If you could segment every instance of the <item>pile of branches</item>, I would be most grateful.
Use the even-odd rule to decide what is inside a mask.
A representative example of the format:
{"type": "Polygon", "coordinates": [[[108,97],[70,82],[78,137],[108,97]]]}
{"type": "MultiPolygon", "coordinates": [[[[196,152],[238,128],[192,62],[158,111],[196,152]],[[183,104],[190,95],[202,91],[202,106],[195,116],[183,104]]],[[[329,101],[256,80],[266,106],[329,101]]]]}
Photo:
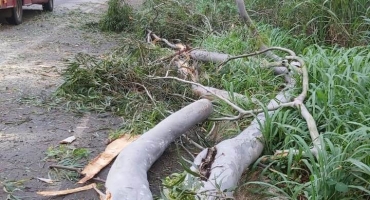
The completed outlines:
{"type": "MultiPolygon", "coordinates": [[[[366,50],[359,48],[355,50],[327,50],[317,46],[312,50],[309,46],[305,51],[305,61],[309,60],[312,95],[306,99],[309,85],[307,69],[302,57],[296,55],[305,45],[292,42],[278,42],[289,48],[269,47],[266,38],[261,35],[247,13],[243,0],[236,0],[236,4],[215,2],[211,6],[202,1],[194,2],[171,0],[147,0],[143,8],[137,11],[118,0],[110,0],[110,9],[100,24],[102,29],[125,32],[131,39],[125,39],[124,46],[111,54],[98,57],[79,54],[65,72],[66,82],[57,90],[57,97],[67,99],[67,105],[83,110],[112,111],[124,117],[124,133],[143,135],[121,152],[111,169],[106,184],[106,194],[100,193],[104,199],[153,199],[147,178],[147,172],[153,163],[158,159],[169,144],[178,138],[179,143],[194,160],[181,163],[185,171],[165,178],[163,194],[166,199],[220,199],[237,197],[236,186],[240,187],[242,173],[259,165],[263,170],[261,175],[268,173],[268,181],[246,183],[247,185],[256,183],[276,189],[274,195],[280,194],[294,198],[340,198],[354,195],[363,197],[369,194],[367,177],[369,169],[366,165],[367,155],[360,155],[368,149],[367,129],[353,116],[360,114],[365,124],[369,121],[366,114],[367,105],[366,86],[368,82],[366,50]],[[195,146],[197,153],[192,153],[182,142],[184,138],[195,146]],[[304,105],[309,107],[317,120],[320,132],[326,133],[319,137],[315,121],[304,105]],[[197,135],[190,135],[188,130],[194,126],[198,127],[197,135]],[[336,93],[351,93],[349,99],[336,93]],[[361,126],[358,133],[350,128],[361,126]],[[238,12],[241,20],[235,20],[238,12]],[[349,84],[341,84],[345,79],[349,84]],[[222,16],[221,11],[228,14],[222,16]]],[[[121,133],[114,133],[111,139],[119,137],[121,133]]],[[[271,38],[278,40],[271,31],[271,38]]],[[[262,33],[264,26],[258,26],[262,33]]]]}
{"type": "MultiPolygon", "coordinates": [[[[181,43],[174,44],[155,34],[152,30],[147,30],[146,41],[153,46],[161,42],[174,52],[149,64],[156,64],[168,60],[170,64],[162,76],[150,74],[147,78],[158,81],[173,80],[190,85],[193,92],[203,99],[197,101],[171,115],[147,132],[121,152],[110,170],[106,184],[107,191],[104,199],[153,199],[150,191],[146,173],[150,167],[172,141],[183,134],[194,125],[207,119],[213,111],[210,100],[217,99],[228,105],[236,111],[237,115],[218,117],[211,120],[236,120],[249,117],[255,117],[251,124],[236,137],[223,141],[213,147],[207,148],[200,152],[194,160],[193,164],[185,179],[185,183],[196,178],[202,183],[195,187],[197,191],[194,195],[204,199],[229,198],[233,196],[233,190],[236,186],[242,174],[260,155],[263,149],[263,136],[260,128],[265,122],[266,118],[281,108],[290,107],[298,109],[307,124],[313,144],[310,152],[303,152],[314,155],[318,159],[321,146],[315,121],[304,104],[308,89],[308,73],[304,61],[292,50],[280,47],[267,47],[263,42],[257,30],[245,9],[244,0],[235,0],[242,22],[249,28],[251,33],[256,39],[260,51],[236,56],[196,49],[181,43]],[[266,106],[257,109],[245,110],[236,104],[230,96],[236,97],[240,100],[246,99],[243,95],[235,93],[231,95],[226,91],[206,86],[199,83],[199,69],[196,62],[212,62],[217,64],[215,71],[220,71],[228,61],[265,54],[266,60],[260,63],[260,67],[274,72],[276,76],[284,77],[285,86],[266,106]],[[298,95],[293,96],[298,86],[302,89],[298,95]],[[274,53],[278,51],[285,54],[284,57],[274,53]],[[176,72],[177,76],[172,76],[170,72],[176,72]]],[[[276,155],[285,156],[289,151],[276,151],[276,155]]],[[[254,103],[259,104],[259,99],[251,99],[254,103]]]]}

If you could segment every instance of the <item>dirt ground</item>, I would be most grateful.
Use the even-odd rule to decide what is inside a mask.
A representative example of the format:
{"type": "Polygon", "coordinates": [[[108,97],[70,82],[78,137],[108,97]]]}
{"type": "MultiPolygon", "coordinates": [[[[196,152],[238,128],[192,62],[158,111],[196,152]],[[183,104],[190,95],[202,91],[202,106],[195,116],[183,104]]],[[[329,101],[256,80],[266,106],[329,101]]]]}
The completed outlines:
{"type": "MultiPolygon", "coordinates": [[[[41,6],[25,7],[23,24],[16,26],[12,26],[0,19],[0,159],[0,199],[62,199],[66,200],[79,199],[93,200],[99,198],[93,190],[62,197],[44,198],[37,195],[37,191],[66,189],[79,186],[73,182],[63,179],[51,184],[40,182],[37,178],[49,178],[48,166],[56,163],[44,161],[45,153],[49,147],[57,146],[60,140],[75,134],[77,140],[70,146],[86,148],[91,151],[90,158],[92,158],[102,151],[106,146],[105,142],[110,130],[115,130],[121,125],[123,120],[119,117],[106,114],[86,113],[82,115],[67,111],[65,107],[58,105],[50,105],[49,100],[53,92],[63,81],[61,73],[66,66],[66,62],[80,52],[98,56],[108,52],[120,44],[120,36],[116,34],[101,33],[85,25],[96,23],[107,7],[106,1],[92,0],[55,0],[55,10],[51,13],[41,12],[41,6]],[[4,184],[16,183],[14,189],[7,191],[3,190],[4,184]]],[[[153,184],[152,189],[155,194],[159,193],[160,179],[164,177],[155,172],[162,171],[167,175],[173,170],[167,170],[167,162],[162,159],[155,164],[149,174],[153,184]]],[[[105,179],[108,171],[104,170],[98,177],[105,179]]],[[[175,150],[170,148],[164,155],[164,159],[175,150]]],[[[131,1],[136,5],[140,1],[131,1]]]]}

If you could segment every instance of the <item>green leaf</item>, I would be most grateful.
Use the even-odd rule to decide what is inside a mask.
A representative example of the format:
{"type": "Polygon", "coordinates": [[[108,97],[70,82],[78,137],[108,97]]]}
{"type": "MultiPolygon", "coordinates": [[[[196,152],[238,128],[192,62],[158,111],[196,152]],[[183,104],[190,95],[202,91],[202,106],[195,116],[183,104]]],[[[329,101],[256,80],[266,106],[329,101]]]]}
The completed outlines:
{"type": "Polygon", "coordinates": [[[333,186],[333,185],[337,184],[337,181],[330,179],[326,181],[329,186],[333,186]]]}
{"type": "Polygon", "coordinates": [[[335,187],[336,191],[341,192],[348,192],[349,188],[347,187],[349,186],[341,182],[338,182],[335,187]]]}

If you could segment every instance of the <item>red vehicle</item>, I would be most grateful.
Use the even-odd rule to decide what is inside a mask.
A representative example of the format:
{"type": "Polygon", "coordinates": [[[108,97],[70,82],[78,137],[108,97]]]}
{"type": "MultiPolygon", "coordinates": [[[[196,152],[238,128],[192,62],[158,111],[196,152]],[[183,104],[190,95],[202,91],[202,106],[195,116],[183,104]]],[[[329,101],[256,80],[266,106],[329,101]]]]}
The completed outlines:
{"type": "Polygon", "coordinates": [[[23,11],[22,6],[26,6],[34,4],[41,4],[44,10],[48,11],[52,11],[53,9],[53,0],[0,0],[0,16],[4,16],[9,23],[17,25],[22,23],[23,13],[23,11]]]}

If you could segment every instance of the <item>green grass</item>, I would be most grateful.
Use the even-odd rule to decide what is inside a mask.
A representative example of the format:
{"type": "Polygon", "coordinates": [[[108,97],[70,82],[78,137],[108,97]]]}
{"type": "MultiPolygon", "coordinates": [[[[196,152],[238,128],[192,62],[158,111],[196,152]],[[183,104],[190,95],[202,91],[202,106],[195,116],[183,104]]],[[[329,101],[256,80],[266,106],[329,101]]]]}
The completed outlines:
{"type": "Polygon", "coordinates": [[[89,153],[90,152],[86,149],[82,148],[72,148],[65,145],[58,145],[60,146],[53,147],[49,147],[46,152],[46,156],[43,160],[53,160],[57,162],[60,165],[71,167],[81,167],[81,161],[82,161],[88,157],[89,153]]]}
{"type": "MultiPolygon", "coordinates": [[[[282,193],[293,199],[301,197],[309,199],[365,199],[370,197],[370,156],[366,153],[369,149],[370,116],[369,103],[370,94],[368,90],[370,83],[369,65],[370,61],[370,52],[368,47],[360,47],[348,49],[342,48],[324,48],[317,46],[311,46],[306,48],[303,55],[309,68],[310,80],[310,95],[306,102],[307,106],[317,123],[323,146],[317,161],[312,155],[301,155],[293,156],[292,154],[287,157],[279,159],[269,163],[269,167],[265,169],[264,174],[270,179],[270,183],[280,188],[282,193]],[[273,171],[269,171],[270,167],[273,171]]],[[[308,152],[312,143],[305,122],[297,111],[290,109],[283,109],[270,118],[264,129],[265,149],[265,154],[272,154],[275,149],[296,149],[308,152]]],[[[266,184],[261,182],[257,184],[266,184]]]]}
{"type": "Polygon", "coordinates": [[[82,112],[86,111],[111,112],[124,117],[125,121],[123,125],[124,132],[134,134],[141,134],[151,128],[171,113],[189,103],[189,100],[182,98],[182,95],[192,96],[188,85],[183,85],[174,81],[154,80],[148,76],[163,76],[166,72],[165,66],[169,63],[163,63],[158,66],[148,64],[163,56],[167,56],[170,51],[154,47],[139,41],[126,40],[126,43],[124,47],[101,58],[96,58],[88,55],[80,54],[69,65],[64,73],[65,81],[58,89],[55,94],[55,99],[62,100],[69,109],[82,112]]]}
{"type": "Polygon", "coordinates": [[[370,13],[370,2],[366,0],[345,1],[343,0],[330,1],[318,0],[310,0],[300,1],[290,0],[279,2],[281,1],[267,0],[255,0],[247,2],[247,7],[253,9],[252,15],[259,21],[263,20],[265,23],[274,25],[288,30],[297,35],[304,35],[310,38],[313,43],[340,44],[346,46],[351,46],[369,44],[368,36],[366,33],[370,27],[368,23],[365,23],[370,13]]]}
{"type": "MultiPolygon", "coordinates": [[[[49,147],[45,153],[46,155],[44,159],[45,161],[49,161],[54,162],[58,165],[66,167],[74,168],[76,169],[81,168],[87,163],[87,159],[90,153],[90,151],[84,148],[78,148],[70,147],[67,145],[60,145],[53,147],[49,147]]],[[[61,178],[63,178],[67,179],[71,181],[76,181],[79,177],[80,179],[80,174],[75,171],[53,168],[54,169],[49,172],[49,176],[53,178],[51,179],[57,180],[61,178]]]]}
{"type": "Polygon", "coordinates": [[[134,11],[133,13],[133,8],[127,4],[123,4],[120,0],[110,0],[108,4],[108,10],[106,13],[102,18],[99,23],[99,26],[101,30],[106,31],[112,31],[119,32],[123,30],[128,30],[132,28],[134,24],[133,21],[134,11]]]}
{"type": "Polygon", "coordinates": [[[0,186],[5,193],[3,193],[7,195],[3,197],[7,199],[8,200],[20,200],[23,198],[21,197],[20,197],[15,194],[18,191],[23,191],[21,190],[25,189],[24,184],[24,182],[28,180],[20,180],[16,181],[4,180],[2,181],[0,181],[0,186]]]}
{"type": "MultiPolygon", "coordinates": [[[[338,43],[345,45],[367,44],[366,39],[370,38],[368,31],[369,21],[367,14],[367,2],[359,0],[345,6],[342,1],[288,1],[256,1],[248,2],[257,13],[250,12],[255,16],[263,16],[264,22],[257,23],[257,27],[267,45],[287,47],[293,50],[305,60],[310,74],[310,91],[305,103],[317,123],[322,147],[317,160],[309,151],[312,145],[307,126],[296,108],[283,108],[268,118],[262,129],[265,143],[264,155],[272,155],[276,149],[300,150],[301,154],[271,159],[267,163],[261,174],[264,181],[250,182],[245,184],[258,184],[262,187],[273,187],[281,194],[291,199],[363,199],[370,198],[370,160],[369,153],[370,108],[368,87],[370,89],[370,57],[369,46],[346,48],[312,45],[314,43],[324,44],[338,43]]],[[[199,0],[195,2],[166,0],[167,1],[147,1],[142,9],[132,14],[131,8],[123,7],[112,8],[99,24],[108,25],[104,30],[123,31],[130,39],[126,39],[122,48],[101,58],[84,55],[78,55],[65,72],[65,83],[59,87],[55,97],[64,100],[70,109],[112,112],[125,117],[124,133],[141,134],[155,125],[168,115],[191,102],[186,96],[193,98],[189,86],[173,81],[152,79],[147,76],[164,76],[169,62],[154,63],[157,59],[170,55],[170,51],[141,42],[147,28],[161,36],[172,41],[180,40],[195,47],[236,55],[255,51],[257,46],[247,29],[240,24],[234,4],[226,2],[199,0]],[[128,13],[122,13],[120,9],[127,9],[128,13]],[[117,29],[110,25],[120,25],[117,29]]],[[[262,55],[257,57],[232,61],[226,65],[217,73],[215,64],[199,63],[202,84],[242,94],[249,98],[258,98],[264,105],[280,91],[283,81],[280,77],[276,77],[268,70],[259,68],[262,62],[266,61],[262,55]]],[[[194,188],[182,185],[184,174],[174,174],[163,181],[168,186],[166,192],[171,191],[182,198],[189,198],[194,188]]],[[[232,129],[221,133],[221,138],[231,137],[249,125],[250,119],[241,119],[233,123],[232,129]]],[[[215,100],[215,117],[225,114],[231,115],[236,114],[227,104],[215,100]]],[[[245,109],[252,109],[261,106],[247,102],[235,102],[245,109]]],[[[209,132],[212,127],[210,122],[201,125],[209,132]]],[[[110,137],[118,137],[121,132],[113,132],[110,137]]],[[[206,145],[215,142],[205,140],[206,145]]]]}

